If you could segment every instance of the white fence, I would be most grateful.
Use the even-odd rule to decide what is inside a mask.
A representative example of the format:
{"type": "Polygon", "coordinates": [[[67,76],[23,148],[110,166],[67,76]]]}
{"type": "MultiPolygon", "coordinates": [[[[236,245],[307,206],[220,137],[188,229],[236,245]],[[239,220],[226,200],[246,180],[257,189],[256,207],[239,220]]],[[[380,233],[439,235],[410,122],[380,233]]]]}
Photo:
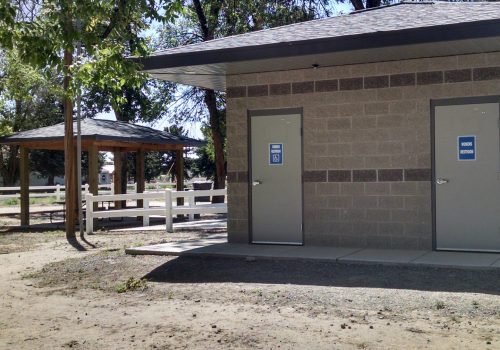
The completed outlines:
{"type": "MultiPolygon", "coordinates": [[[[29,186],[29,197],[32,198],[39,197],[37,198],[48,197],[56,197],[56,201],[60,201],[64,196],[65,186],[59,185],[53,186],[29,186]]],[[[5,199],[20,198],[20,187],[18,186],[16,187],[0,187],[0,192],[11,192],[16,191],[12,194],[0,195],[0,200],[5,199]]],[[[88,184],[84,184],[86,185],[82,185],[82,192],[84,196],[88,191],[88,184]]]]}
{"type": "Polygon", "coordinates": [[[163,192],[150,192],[134,194],[110,195],[101,195],[95,196],[89,193],[85,195],[86,207],[86,233],[91,234],[94,229],[93,225],[96,218],[131,217],[135,217],[142,216],[144,226],[149,226],[149,217],[152,215],[165,216],[166,232],[173,232],[173,215],[188,215],[191,221],[195,214],[206,214],[227,213],[227,203],[205,203],[199,204],[195,203],[195,197],[212,196],[225,196],[227,193],[226,189],[215,190],[177,191],[167,189],[163,192]],[[143,208],[133,208],[106,210],[94,210],[94,203],[103,202],[121,201],[124,200],[143,200],[143,208]],[[154,200],[166,203],[164,207],[150,207],[150,202],[154,200]],[[184,205],[177,206],[177,198],[184,198],[184,205]]]}
{"type": "MultiPolygon", "coordinates": [[[[56,201],[61,201],[65,193],[65,186],[61,185],[56,185],[52,186],[29,186],[29,198],[56,197],[56,201]]],[[[20,189],[19,185],[14,187],[0,187],[0,196],[0,200],[5,199],[20,198],[20,189]],[[9,194],[1,194],[3,192],[16,192],[9,194]]],[[[146,190],[151,189],[158,191],[168,188],[175,188],[176,183],[146,183],[146,190]]],[[[114,194],[114,183],[109,184],[102,184],[98,186],[100,193],[107,194],[114,194]]],[[[137,189],[137,183],[127,184],[127,193],[136,193],[137,189]]],[[[82,186],[83,197],[88,191],[88,183],[82,186]]]]}

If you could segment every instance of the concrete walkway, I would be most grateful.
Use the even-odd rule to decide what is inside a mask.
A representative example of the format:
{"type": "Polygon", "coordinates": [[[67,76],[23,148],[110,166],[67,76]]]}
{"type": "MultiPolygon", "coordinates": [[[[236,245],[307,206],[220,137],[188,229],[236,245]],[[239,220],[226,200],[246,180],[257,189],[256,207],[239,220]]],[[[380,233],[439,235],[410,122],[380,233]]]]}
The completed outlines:
{"type": "MultiPolygon", "coordinates": [[[[216,218],[212,219],[206,219],[205,218],[192,221],[188,221],[174,222],[173,227],[175,231],[192,230],[227,230],[227,219],[220,219],[216,218]]],[[[165,230],[165,221],[164,217],[151,216],[149,219],[158,218],[164,223],[157,225],[146,226],[123,228],[119,228],[111,230],[111,232],[120,231],[160,231],[165,230]]]]}
{"type": "Polygon", "coordinates": [[[400,265],[465,268],[500,269],[500,253],[450,252],[440,251],[406,250],[367,249],[301,246],[261,245],[227,243],[227,237],[224,233],[195,241],[181,241],[126,249],[126,254],[137,255],[202,256],[225,257],[279,259],[307,259],[351,263],[393,264],[400,265]]]}

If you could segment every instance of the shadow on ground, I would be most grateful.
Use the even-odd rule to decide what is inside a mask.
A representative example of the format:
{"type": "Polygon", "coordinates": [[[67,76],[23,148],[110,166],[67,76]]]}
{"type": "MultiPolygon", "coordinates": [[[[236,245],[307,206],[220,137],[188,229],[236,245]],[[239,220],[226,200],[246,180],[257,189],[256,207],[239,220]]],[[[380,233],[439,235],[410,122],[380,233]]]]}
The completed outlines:
{"type": "Polygon", "coordinates": [[[500,295],[500,270],[471,270],[444,268],[354,264],[305,260],[294,261],[286,260],[264,260],[248,261],[244,259],[230,258],[196,257],[179,257],[158,267],[146,275],[145,279],[155,282],[184,283],[220,283],[225,282],[236,283],[292,284],[303,285],[403,289],[430,291],[480,293],[500,295]]]}

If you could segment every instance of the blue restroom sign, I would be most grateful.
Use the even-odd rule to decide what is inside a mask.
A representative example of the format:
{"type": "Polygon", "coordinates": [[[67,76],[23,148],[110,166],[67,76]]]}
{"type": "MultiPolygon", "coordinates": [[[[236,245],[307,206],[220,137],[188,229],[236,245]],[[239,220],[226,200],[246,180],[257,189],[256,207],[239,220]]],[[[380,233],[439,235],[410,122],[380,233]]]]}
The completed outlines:
{"type": "Polygon", "coordinates": [[[272,165],[283,165],[283,144],[281,143],[270,143],[269,146],[269,164],[272,165]]]}
{"type": "Polygon", "coordinates": [[[458,139],[458,160],[463,161],[464,161],[476,160],[476,136],[470,135],[466,136],[459,136],[458,139]]]}

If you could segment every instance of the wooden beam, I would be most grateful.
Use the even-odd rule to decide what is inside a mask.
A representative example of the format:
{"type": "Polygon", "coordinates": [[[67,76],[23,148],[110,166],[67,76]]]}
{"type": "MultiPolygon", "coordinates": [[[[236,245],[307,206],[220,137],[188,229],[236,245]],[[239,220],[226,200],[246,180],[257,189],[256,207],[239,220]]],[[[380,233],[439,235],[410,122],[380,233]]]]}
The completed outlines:
{"type": "Polygon", "coordinates": [[[29,222],[29,149],[22,147],[20,149],[20,177],[21,211],[21,226],[28,227],[30,223],[29,222]]]}
{"type": "MultiPolygon", "coordinates": [[[[135,178],[136,184],[136,193],[144,193],[145,189],[145,153],[143,149],[137,149],[136,156],[136,174],[135,178]]],[[[144,208],[144,200],[137,200],[137,208],[144,208]]],[[[144,218],[140,215],[136,220],[141,220],[144,218]]]]}
{"type": "Polygon", "coordinates": [[[122,151],[125,150],[129,152],[135,152],[139,148],[145,151],[174,151],[183,148],[183,145],[173,144],[152,144],[141,142],[127,142],[119,141],[103,140],[99,140],[94,143],[99,146],[99,150],[106,151],[112,151],[117,148],[120,148],[122,151]]]}
{"type": "MultiPolygon", "coordinates": [[[[88,149],[88,157],[89,161],[88,176],[89,192],[94,195],[98,195],[98,187],[99,179],[98,181],[99,174],[98,151],[97,146],[91,145],[88,149]]],[[[98,204],[96,201],[93,205],[93,210],[96,211],[98,210],[98,204]]],[[[96,222],[94,222],[94,227],[96,226],[96,222]]]]}
{"type": "MultiPolygon", "coordinates": [[[[183,151],[182,149],[175,152],[176,156],[175,160],[176,164],[176,187],[177,191],[183,191],[184,189],[184,164],[183,151]]],[[[184,198],[177,198],[177,205],[184,205],[184,198]]],[[[180,218],[183,215],[179,215],[180,218]]]]}
{"type": "MultiPolygon", "coordinates": [[[[87,151],[91,145],[96,145],[99,151],[107,151],[112,152],[117,148],[133,152],[139,148],[145,151],[173,151],[182,149],[184,146],[177,144],[153,144],[142,142],[130,142],[110,140],[97,140],[82,138],[82,150],[87,151]]],[[[31,149],[50,150],[65,150],[65,144],[63,140],[60,140],[49,140],[45,141],[29,140],[21,142],[7,143],[10,144],[31,149]]],[[[76,138],[72,141],[76,143],[76,138]]]]}
{"type": "MultiPolygon", "coordinates": [[[[114,175],[113,179],[114,187],[114,193],[117,194],[122,194],[121,181],[121,177],[122,161],[121,154],[120,150],[115,150],[114,153],[114,175]]],[[[122,201],[115,201],[115,208],[117,209],[121,209],[122,207],[122,201]]]]}

